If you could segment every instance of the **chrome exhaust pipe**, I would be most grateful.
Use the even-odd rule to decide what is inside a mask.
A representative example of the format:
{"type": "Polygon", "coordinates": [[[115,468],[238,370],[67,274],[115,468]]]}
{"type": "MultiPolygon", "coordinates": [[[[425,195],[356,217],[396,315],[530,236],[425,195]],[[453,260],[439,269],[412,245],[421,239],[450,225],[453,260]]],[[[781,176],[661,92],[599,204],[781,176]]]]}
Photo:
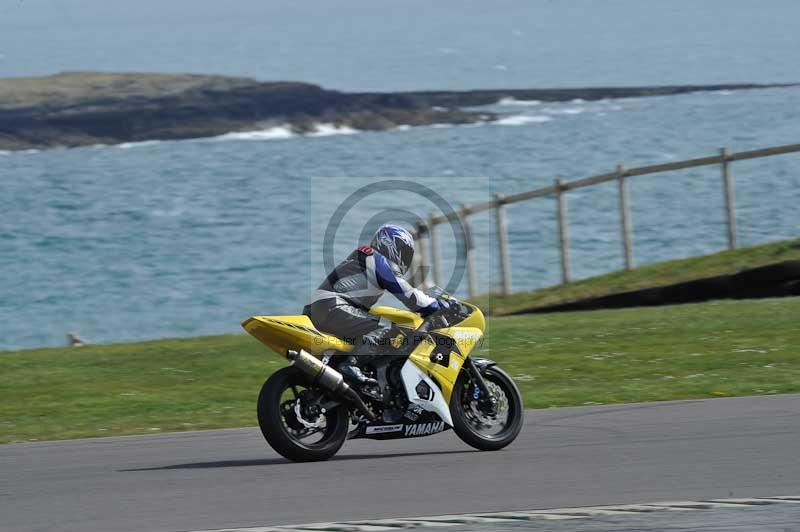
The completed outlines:
{"type": "Polygon", "coordinates": [[[360,412],[373,422],[377,420],[376,416],[363,401],[355,390],[354,390],[345,382],[342,374],[336,370],[322,363],[322,361],[310,354],[302,350],[298,351],[288,350],[286,355],[289,360],[293,361],[295,367],[296,367],[311,378],[312,382],[342,397],[355,405],[360,412]]]}

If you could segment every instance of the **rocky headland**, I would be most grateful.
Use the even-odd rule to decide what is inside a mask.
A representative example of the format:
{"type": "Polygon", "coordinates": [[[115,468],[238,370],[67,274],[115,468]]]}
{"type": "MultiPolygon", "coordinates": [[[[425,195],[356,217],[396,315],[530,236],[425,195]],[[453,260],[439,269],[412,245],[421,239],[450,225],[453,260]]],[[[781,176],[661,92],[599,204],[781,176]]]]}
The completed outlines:
{"type": "Polygon", "coordinates": [[[700,91],[755,89],[787,85],[742,84],[546,89],[501,89],[458,91],[380,92],[341,92],[302,82],[262,82],[247,78],[184,74],[70,72],[50,76],[0,79],[0,150],[34,149],[143,141],[210,137],[232,132],[259,130],[283,125],[298,133],[314,132],[319,124],[363,130],[384,130],[402,126],[420,126],[436,124],[463,124],[495,120],[497,115],[487,110],[473,108],[493,104],[504,99],[531,100],[549,102],[672,95],[700,91]]]}

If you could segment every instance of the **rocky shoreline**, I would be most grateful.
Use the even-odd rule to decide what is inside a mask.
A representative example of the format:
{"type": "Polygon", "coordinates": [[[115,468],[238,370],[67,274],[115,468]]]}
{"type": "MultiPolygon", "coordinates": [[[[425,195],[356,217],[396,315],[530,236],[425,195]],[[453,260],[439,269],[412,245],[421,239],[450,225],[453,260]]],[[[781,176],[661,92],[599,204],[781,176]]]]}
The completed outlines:
{"type": "Polygon", "coordinates": [[[604,87],[594,88],[395,92],[391,93],[372,92],[350,93],[326,89],[312,84],[296,82],[261,82],[247,78],[181,74],[72,72],[43,77],[0,79],[0,150],[17,150],[205,137],[284,126],[297,133],[314,132],[319,124],[373,131],[391,129],[400,126],[420,126],[436,124],[466,124],[497,119],[496,113],[470,108],[494,104],[504,99],[531,100],[550,102],[672,95],[701,91],[735,90],[790,86],[786,84],[732,84],[643,87],[604,87]]]}

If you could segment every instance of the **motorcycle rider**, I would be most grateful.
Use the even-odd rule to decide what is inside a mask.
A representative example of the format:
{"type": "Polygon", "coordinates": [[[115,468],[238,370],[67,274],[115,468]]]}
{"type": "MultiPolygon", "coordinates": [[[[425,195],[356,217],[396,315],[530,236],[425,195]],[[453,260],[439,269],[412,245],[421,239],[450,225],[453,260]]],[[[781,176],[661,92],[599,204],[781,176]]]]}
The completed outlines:
{"type": "Polygon", "coordinates": [[[365,357],[376,354],[392,335],[392,322],[368,312],[387,289],[406,306],[424,317],[440,309],[450,307],[445,300],[431,297],[411,285],[404,277],[410,266],[414,252],[414,240],[410,232],[398,225],[386,224],[378,229],[369,246],[361,246],[354,251],[329,274],[313,295],[311,303],[302,309],[318,330],[335,335],[354,345],[354,350],[339,364],[339,370],[350,382],[354,381],[366,389],[374,389],[377,382],[364,374],[359,366],[359,357],[364,361],[365,357]]]}

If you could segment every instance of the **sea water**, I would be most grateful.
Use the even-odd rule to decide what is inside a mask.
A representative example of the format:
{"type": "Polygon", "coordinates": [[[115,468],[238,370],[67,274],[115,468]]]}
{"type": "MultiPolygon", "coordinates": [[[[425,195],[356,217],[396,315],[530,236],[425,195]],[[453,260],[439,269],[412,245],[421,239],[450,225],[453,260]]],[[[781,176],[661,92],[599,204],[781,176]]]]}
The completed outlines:
{"type": "MultiPolygon", "coordinates": [[[[315,241],[324,228],[315,221],[315,201],[340,202],[343,182],[398,178],[433,183],[455,205],[550,185],[557,176],[567,180],[610,171],[620,162],[629,167],[715,154],[722,145],[734,151],[800,142],[800,87],[589,102],[546,103],[505,100],[488,109],[503,114],[499,122],[465,126],[409,128],[368,133],[321,123],[312,135],[298,136],[283,126],[207,139],[0,153],[0,349],[64,344],[66,332],[77,332],[90,342],[105,342],[232,332],[248,314],[298,313],[317,283],[315,241]]],[[[344,3],[247,0],[235,3],[144,0],[136,3],[55,1],[45,2],[0,1],[0,76],[42,75],[67,70],[196,72],[248,76],[264,80],[301,80],[341,90],[395,90],[800,81],[800,4],[792,1],[670,1],[399,2],[355,0],[344,3]]],[[[708,167],[634,178],[629,181],[635,264],[718,251],[727,245],[720,168],[708,167]]],[[[797,237],[800,232],[800,154],[732,163],[740,245],[797,237]]],[[[568,213],[573,277],[581,278],[623,267],[615,184],[569,192],[568,213]]],[[[513,289],[520,290],[556,284],[560,275],[554,200],[543,198],[507,207],[513,289]]],[[[494,218],[486,212],[473,218],[479,291],[497,289],[499,283],[494,218]]],[[[436,207],[412,196],[395,207],[426,213],[436,207]]],[[[338,234],[337,255],[357,244],[358,234],[338,234]]],[[[452,268],[450,234],[441,232],[445,269],[452,268]]],[[[384,198],[355,212],[365,218],[387,205],[384,198]]]]}

